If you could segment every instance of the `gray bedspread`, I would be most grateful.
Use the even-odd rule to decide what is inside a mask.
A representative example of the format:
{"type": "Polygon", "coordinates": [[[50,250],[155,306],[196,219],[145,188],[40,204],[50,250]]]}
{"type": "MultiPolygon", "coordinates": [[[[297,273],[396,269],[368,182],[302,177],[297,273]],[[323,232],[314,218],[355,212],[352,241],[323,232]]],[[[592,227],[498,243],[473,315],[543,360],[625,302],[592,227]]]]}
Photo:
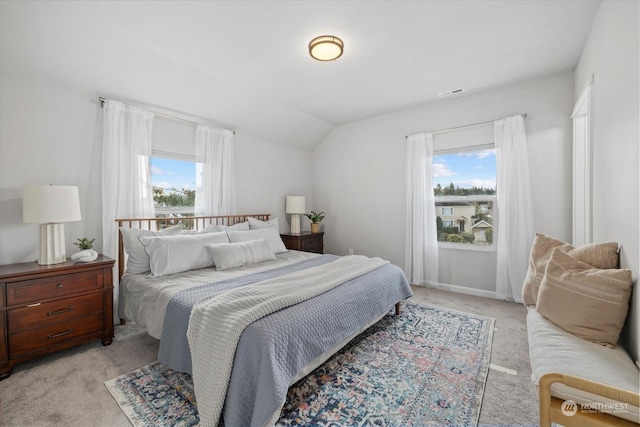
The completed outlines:
{"type": "Polygon", "coordinates": [[[280,276],[289,273],[321,265],[335,260],[338,256],[330,255],[325,255],[286,266],[253,274],[238,277],[191,288],[176,293],[171,299],[167,307],[163,325],[158,360],[176,371],[192,373],[192,361],[187,336],[187,331],[192,308],[200,299],[224,291],[280,276]]]}
{"type": "MultiPolygon", "coordinates": [[[[274,422],[285,400],[289,385],[299,372],[313,360],[386,313],[395,303],[413,294],[402,271],[396,266],[388,264],[307,301],[273,313],[255,322],[245,329],[238,345],[222,417],[226,426],[261,426],[274,422]]],[[[191,361],[186,334],[191,308],[202,297],[229,289],[254,283],[294,271],[298,271],[335,260],[334,255],[326,255],[289,266],[202,286],[177,293],[168,304],[164,322],[158,360],[179,371],[191,372],[191,361]]]]}

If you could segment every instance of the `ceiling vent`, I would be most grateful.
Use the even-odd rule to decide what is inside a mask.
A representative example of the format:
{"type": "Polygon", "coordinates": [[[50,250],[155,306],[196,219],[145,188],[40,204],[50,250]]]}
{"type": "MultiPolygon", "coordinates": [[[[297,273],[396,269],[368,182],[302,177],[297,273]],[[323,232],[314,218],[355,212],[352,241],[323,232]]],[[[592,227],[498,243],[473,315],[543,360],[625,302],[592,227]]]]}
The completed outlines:
{"type": "Polygon", "coordinates": [[[441,93],[438,96],[442,98],[458,94],[463,92],[466,90],[463,88],[459,88],[447,92],[441,93]]]}

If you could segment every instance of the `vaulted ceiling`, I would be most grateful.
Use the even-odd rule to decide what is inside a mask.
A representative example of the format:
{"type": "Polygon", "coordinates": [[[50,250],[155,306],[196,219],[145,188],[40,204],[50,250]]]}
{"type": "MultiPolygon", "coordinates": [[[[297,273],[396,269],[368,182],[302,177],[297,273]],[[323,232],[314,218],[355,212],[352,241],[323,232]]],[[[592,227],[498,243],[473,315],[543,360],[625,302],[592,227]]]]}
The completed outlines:
{"type": "Polygon", "coordinates": [[[106,96],[175,111],[210,120],[222,126],[269,140],[312,148],[337,125],[440,100],[440,93],[464,87],[463,96],[575,68],[599,5],[599,1],[570,0],[542,1],[208,1],[63,1],[5,1],[0,2],[0,73],[63,87],[92,96],[106,96]],[[324,63],[313,60],[307,53],[309,40],[323,34],[337,35],[345,42],[344,55],[336,61],[324,63]]]}

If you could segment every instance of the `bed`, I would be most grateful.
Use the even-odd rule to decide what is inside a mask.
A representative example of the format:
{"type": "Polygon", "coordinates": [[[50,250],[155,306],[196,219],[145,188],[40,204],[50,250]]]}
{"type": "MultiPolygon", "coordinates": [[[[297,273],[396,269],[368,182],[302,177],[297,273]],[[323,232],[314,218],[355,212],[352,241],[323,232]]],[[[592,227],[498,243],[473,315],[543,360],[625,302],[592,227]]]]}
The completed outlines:
{"type": "Polygon", "coordinates": [[[177,218],[117,219],[119,230],[119,270],[120,278],[119,313],[122,321],[131,320],[145,327],[150,335],[160,339],[159,360],[175,370],[192,373],[201,425],[273,425],[277,421],[289,387],[319,366],[352,339],[394,309],[398,313],[400,301],[413,294],[401,269],[381,259],[358,256],[342,257],[287,250],[280,238],[276,219],[267,214],[177,218]],[[149,266],[139,260],[148,257],[149,266]]]}

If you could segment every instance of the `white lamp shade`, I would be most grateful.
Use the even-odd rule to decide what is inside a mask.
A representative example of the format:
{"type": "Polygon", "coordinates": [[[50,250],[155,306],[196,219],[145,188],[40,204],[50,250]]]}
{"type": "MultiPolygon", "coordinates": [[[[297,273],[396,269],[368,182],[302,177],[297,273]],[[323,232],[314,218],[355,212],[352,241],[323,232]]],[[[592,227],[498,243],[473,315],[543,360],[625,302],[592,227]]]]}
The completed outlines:
{"type": "Polygon", "coordinates": [[[80,204],[79,199],[78,187],[74,186],[58,186],[50,185],[48,186],[39,186],[25,187],[23,195],[23,222],[40,224],[69,222],[81,220],[80,204]]]}
{"type": "Polygon", "coordinates": [[[306,212],[305,205],[305,196],[287,196],[286,201],[285,213],[290,214],[303,214],[306,212]]]}

